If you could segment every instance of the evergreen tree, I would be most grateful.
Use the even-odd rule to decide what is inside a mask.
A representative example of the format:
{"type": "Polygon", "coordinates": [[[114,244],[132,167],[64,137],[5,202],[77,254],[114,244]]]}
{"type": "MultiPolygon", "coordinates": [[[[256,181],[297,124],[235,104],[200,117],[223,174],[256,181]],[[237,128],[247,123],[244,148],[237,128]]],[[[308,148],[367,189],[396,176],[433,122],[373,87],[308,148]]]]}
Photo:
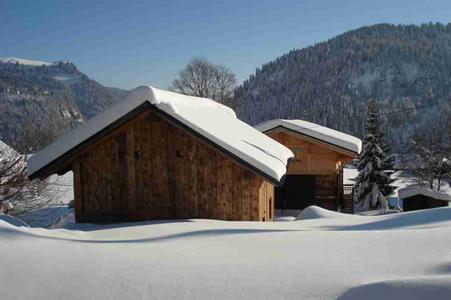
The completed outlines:
{"type": "Polygon", "coordinates": [[[386,179],[381,181],[379,186],[382,194],[386,198],[390,196],[394,191],[396,187],[391,184],[396,180],[390,177],[394,174],[395,162],[395,158],[391,154],[391,147],[387,143],[385,139],[385,133],[380,128],[378,123],[378,119],[376,119],[376,128],[378,131],[376,137],[377,143],[381,149],[385,157],[382,162],[382,171],[387,175],[386,179]]]}
{"type": "Polygon", "coordinates": [[[311,121],[310,118],[309,114],[308,114],[307,110],[303,109],[301,112],[301,119],[305,121],[311,121]]]}
{"type": "Polygon", "coordinates": [[[387,193],[386,188],[390,183],[390,176],[386,174],[384,169],[389,162],[389,160],[379,144],[381,137],[376,111],[374,104],[371,101],[368,106],[368,111],[367,122],[365,127],[366,131],[363,142],[363,149],[359,157],[358,166],[359,174],[356,179],[356,185],[357,197],[356,204],[365,209],[374,209],[381,208],[385,210],[388,209],[388,205],[386,197],[383,193],[387,193]]]}

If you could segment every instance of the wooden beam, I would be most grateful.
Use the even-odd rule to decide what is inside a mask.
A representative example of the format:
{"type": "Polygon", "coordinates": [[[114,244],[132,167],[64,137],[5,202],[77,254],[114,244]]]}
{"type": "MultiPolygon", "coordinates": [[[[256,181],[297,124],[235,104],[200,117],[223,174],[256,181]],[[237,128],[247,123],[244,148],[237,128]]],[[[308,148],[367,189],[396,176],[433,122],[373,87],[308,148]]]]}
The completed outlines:
{"type": "Polygon", "coordinates": [[[343,154],[343,155],[351,158],[351,159],[357,156],[358,154],[354,152],[338,146],[332,144],[313,137],[303,134],[287,128],[283,127],[276,127],[276,128],[269,130],[265,132],[264,133],[268,135],[271,133],[276,133],[283,132],[301,139],[332,149],[336,152],[343,154]]]}
{"type": "Polygon", "coordinates": [[[136,208],[136,188],[135,165],[135,161],[134,130],[133,123],[128,128],[126,138],[126,153],[127,175],[128,201],[127,202],[127,213],[128,219],[133,220],[135,216],[134,215],[136,208]]]}
{"type": "Polygon", "coordinates": [[[75,160],[72,165],[73,169],[74,189],[74,200],[75,218],[76,222],[83,222],[83,207],[82,186],[82,180],[80,162],[79,160],[75,160]]]}

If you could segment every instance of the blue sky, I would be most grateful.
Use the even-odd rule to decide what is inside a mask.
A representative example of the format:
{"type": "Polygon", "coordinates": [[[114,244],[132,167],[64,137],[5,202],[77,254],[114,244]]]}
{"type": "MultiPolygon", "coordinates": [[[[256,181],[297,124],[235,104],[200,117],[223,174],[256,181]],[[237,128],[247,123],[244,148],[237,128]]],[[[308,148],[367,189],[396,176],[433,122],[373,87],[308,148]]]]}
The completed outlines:
{"type": "Polygon", "coordinates": [[[261,65],[295,48],[300,48],[322,41],[351,29],[366,25],[384,22],[410,24],[436,22],[449,23],[451,16],[451,1],[424,1],[416,0],[404,1],[364,0],[342,1],[249,1],[90,1],[12,1],[0,0],[0,57],[18,57],[48,61],[67,60],[74,62],[83,72],[105,85],[126,88],[132,88],[142,84],[151,84],[165,89],[192,57],[202,56],[216,63],[222,63],[235,72],[239,81],[243,81],[261,65]]]}

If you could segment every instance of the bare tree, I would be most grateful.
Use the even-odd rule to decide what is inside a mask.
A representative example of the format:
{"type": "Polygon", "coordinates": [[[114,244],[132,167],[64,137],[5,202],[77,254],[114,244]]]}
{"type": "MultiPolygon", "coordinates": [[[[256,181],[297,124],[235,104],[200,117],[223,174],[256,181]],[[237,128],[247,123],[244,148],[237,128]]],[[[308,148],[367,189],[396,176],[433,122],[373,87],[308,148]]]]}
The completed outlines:
{"type": "Polygon", "coordinates": [[[434,182],[437,182],[437,188],[439,191],[443,180],[451,178],[451,151],[448,139],[444,133],[441,125],[432,126],[432,127],[428,133],[414,137],[411,141],[409,147],[409,151],[411,155],[408,156],[408,165],[412,170],[414,174],[424,181],[428,183],[430,188],[434,189],[434,182]]]}
{"type": "Polygon", "coordinates": [[[27,164],[25,155],[21,155],[5,144],[0,141],[0,214],[5,214],[18,215],[47,206],[54,200],[45,196],[49,192],[51,188],[45,181],[37,180],[30,181],[27,177],[27,164]]]}
{"type": "Polygon", "coordinates": [[[190,61],[184,69],[179,72],[178,78],[173,81],[170,88],[173,91],[188,95],[209,98],[227,105],[232,105],[233,94],[236,83],[235,75],[227,67],[218,64],[214,64],[203,58],[195,58],[190,61]]]}

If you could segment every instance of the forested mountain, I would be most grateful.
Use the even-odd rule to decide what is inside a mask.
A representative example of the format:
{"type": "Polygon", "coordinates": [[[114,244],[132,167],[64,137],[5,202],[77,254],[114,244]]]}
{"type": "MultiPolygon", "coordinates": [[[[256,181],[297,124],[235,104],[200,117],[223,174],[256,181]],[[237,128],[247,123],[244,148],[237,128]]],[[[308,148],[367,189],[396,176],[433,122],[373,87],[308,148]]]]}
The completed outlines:
{"type": "MultiPolygon", "coordinates": [[[[302,118],[361,137],[364,131],[365,103],[371,99],[375,100],[381,114],[381,121],[388,134],[388,141],[398,152],[413,133],[427,132],[428,128],[440,124],[443,128],[443,133],[449,136],[451,129],[451,24],[401,25],[380,24],[357,29],[310,47],[294,50],[261,67],[235,91],[236,110],[239,117],[252,125],[273,118],[302,118]]],[[[123,97],[127,91],[105,87],[83,74],[71,62],[60,62],[50,63],[13,58],[0,60],[0,139],[22,152],[36,151],[52,141],[66,130],[93,116],[116,100],[123,97]]]]}
{"type": "Polygon", "coordinates": [[[75,126],[99,112],[119,98],[123,97],[127,91],[104,87],[78,70],[75,65],[69,62],[60,62],[50,63],[12,58],[0,59],[0,139],[22,153],[35,151],[50,143],[66,130],[75,126]]]}
{"type": "Polygon", "coordinates": [[[293,50],[260,68],[236,90],[235,95],[238,116],[245,121],[254,124],[270,119],[279,118],[302,118],[362,137],[364,129],[365,103],[372,98],[377,102],[384,127],[388,132],[388,139],[398,152],[411,133],[425,131],[432,125],[440,124],[444,126],[444,134],[450,134],[451,112],[451,24],[426,24],[422,26],[379,24],[353,30],[326,41],[307,48],[293,50]]]}

